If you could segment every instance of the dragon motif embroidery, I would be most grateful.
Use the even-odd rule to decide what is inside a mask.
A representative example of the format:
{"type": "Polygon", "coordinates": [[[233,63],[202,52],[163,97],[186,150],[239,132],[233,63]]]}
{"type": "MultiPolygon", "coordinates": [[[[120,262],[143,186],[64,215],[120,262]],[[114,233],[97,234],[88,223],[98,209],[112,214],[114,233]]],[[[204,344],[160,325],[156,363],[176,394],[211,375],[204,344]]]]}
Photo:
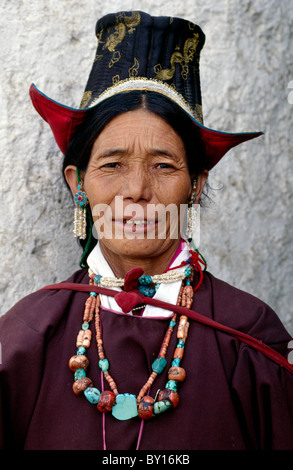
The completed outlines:
{"type": "Polygon", "coordinates": [[[114,25],[115,31],[111,34],[110,34],[106,42],[102,48],[107,48],[110,52],[114,52],[117,45],[121,43],[124,39],[128,28],[128,32],[131,34],[134,31],[135,27],[139,25],[141,20],[140,12],[133,12],[131,16],[127,16],[123,15],[118,17],[115,26],[114,25]]]}
{"type": "Polygon", "coordinates": [[[156,74],[155,78],[159,80],[169,80],[173,78],[175,71],[175,64],[177,63],[181,65],[182,69],[181,75],[184,80],[188,79],[187,78],[188,72],[188,65],[190,61],[192,61],[199,41],[199,37],[198,33],[194,33],[192,38],[189,38],[185,41],[183,49],[183,53],[176,51],[172,54],[170,61],[170,65],[171,65],[169,69],[162,69],[161,65],[159,64],[155,66],[154,70],[156,74]]]}

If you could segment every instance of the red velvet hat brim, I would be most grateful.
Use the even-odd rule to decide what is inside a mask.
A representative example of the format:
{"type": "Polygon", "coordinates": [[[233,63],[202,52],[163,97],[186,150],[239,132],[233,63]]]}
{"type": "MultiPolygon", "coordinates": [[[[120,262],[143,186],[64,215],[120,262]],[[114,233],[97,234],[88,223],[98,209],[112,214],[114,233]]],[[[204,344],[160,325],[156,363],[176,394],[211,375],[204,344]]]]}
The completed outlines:
{"type": "MultiPolygon", "coordinates": [[[[85,120],[90,108],[80,109],[71,108],[61,104],[51,99],[38,90],[34,84],[32,84],[29,91],[33,105],[42,118],[48,123],[53,133],[56,143],[63,154],[65,154],[71,139],[74,135],[79,127],[85,120]]],[[[230,149],[244,142],[260,136],[264,132],[240,133],[227,133],[210,129],[204,126],[197,121],[189,114],[188,114],[194,123],[199,136],[205,144],[206,165],[206,169],[209,170],[213,168],[230,149]]]]}

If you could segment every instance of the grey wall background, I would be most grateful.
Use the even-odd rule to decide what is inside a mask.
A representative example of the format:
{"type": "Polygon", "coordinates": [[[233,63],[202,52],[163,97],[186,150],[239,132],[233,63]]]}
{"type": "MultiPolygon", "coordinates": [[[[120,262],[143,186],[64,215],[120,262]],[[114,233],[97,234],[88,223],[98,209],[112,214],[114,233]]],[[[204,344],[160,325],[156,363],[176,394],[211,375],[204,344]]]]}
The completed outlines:
{"type": "Polygon", "coordinates": [[[206,35],[206,43],[201,56],[201,74],[204,118],[206,126],[229,132],[264,130],[266,135],[232,150],[210,174],[210,184],[215,190],[211,193],[212,201],[201,214],[201,249],[213,274],[259,297],[273,307],[289,330],[293,334],[293,308],[292,285],[293,278],[292,185],[293,81],[293,18],[293,0],[200,0],[170,1],[118,0],[110,2],[102,0],[0,0],[0,153],[1,157],[0,202],[1,315],[22,297],[46,284],[66,279],[78,266],[80,253],[72,233],[73,206],[60,172],[61,156],[48,127],[34,111],[28,96],[29,85],[33,82],[48,96],[69,106],[78,107],[96,50],[95,21],[104,14],[125,9],[141,9],[156,15],[181,16],[201,25],[206,35]]]}

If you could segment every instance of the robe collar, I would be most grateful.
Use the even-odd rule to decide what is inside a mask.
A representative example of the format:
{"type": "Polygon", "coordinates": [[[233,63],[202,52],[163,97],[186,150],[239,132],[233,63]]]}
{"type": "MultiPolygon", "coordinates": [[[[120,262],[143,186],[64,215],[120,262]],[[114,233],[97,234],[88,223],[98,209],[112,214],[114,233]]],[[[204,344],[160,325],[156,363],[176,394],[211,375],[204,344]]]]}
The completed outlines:
{"type": "MultiPolygon", "coordinates": [[[[90,254],[87,259],[87,263],[90,269],[97,274],[107,277],[115,277],[115,276],[110,266],[106,260],[101,250],[99,243],[97,244],[90,254]]],[[[181,285],[181,281],[177,281],[170,284],[160,284],[160,285],[153,298],[159,300],[171,303],[176,305],[181,285]]],[[[168,268],[180,265],[181,262],[186,260],[191,257],[189,250],[191,249],[187,241],[182,238],[180,244],[168,268]]],[[[142,312],[143,317],[157,318],[159,319],[172,317],[173,312],[171,311],[149,305],[147,305],[142,312]]],[[[104,295],[100,295],[101,303],[102,307],[116,313],[122,314],[123,312],[113,297],[109,297],[104,295]]],[[[184,271],[187,266],[178,267],[178,271],[184,271]]],[[[114,289],[119,292],[122,288],[116,287],[114,289]]],[[[131,311],[126,314],[132,315],[131,311]]]]}

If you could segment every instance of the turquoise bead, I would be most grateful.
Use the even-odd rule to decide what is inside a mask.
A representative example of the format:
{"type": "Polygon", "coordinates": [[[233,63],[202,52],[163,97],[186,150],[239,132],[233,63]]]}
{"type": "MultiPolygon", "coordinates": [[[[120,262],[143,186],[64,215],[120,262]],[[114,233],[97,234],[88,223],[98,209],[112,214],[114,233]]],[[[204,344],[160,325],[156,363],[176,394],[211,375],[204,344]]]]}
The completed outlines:
{"type": "Polygon", "coordinates": [[[172,403],[168,400],[165,400],[161,401],[155,402],[154,407],[154,414],[159,414],[164,412],[170,408],[171,406],[172,408],[172,403]]]}
{"type": "Polygon", "coordinates": [[[167,363],[166,359],[163,357],[159,357],[153,362],[152,366],[152,370],[155,372],[159,374],[163,371],[167,363]]]}
{"type": "Polygon", "coordinates": [[[185,277],[187,277],[191,275],[191,268],[189,267],[187,267],[184,272],[185,273],[185,277]]]}
{"type": "Polygon", "coordinates": [[[98,285],[102,276],[101,275],[98,275],[94,276],[94,280],[98,285]]]}
{"type": "Polygon", "coordinates": [[[97,404],[99,400],[100,396],[100,392],[97,388],[93,387],[89,387],[84,390],[84,394],[88,401],[92,404],[97,404]]]}
{"type": "Polygon", "coordinates": [[[172,320],[171,320],[169,325],[170,327],[174,327],[176,324],[176,322],[172,320]]]}
{"type": "Polygon", "coordinates": [[[137,416],[138,414],[136,399],[136,395],[129,394],[125,393],[127,394],[118,394],[116,397],[116,403],[113,407],[112,410],[112,414],[116,419],[121,420],[127,420],[137,416]]]}
{"type": "Polygon", "coordinates": [[[143,285],[139,285],[138,288],[139,292],[148,297],[153,297],[156,291],[155,290],[153,287],[143,285]]]}
{"type": "Polygon", "coordinates": [[[80,368],[81,369],[76,369],[75,373],[74,374],[74,379],[76,380],[86,377],[86,372],[85,370],[80,368]]]}
{"type": "Polygon", "coordinates": [[[99,362],[99,366],[102,371],[104,372],[108,370],[109,368],[109,361],[105,358],[106,359],[101,359],[99,362]]]}
{"type": "Polygon", "coordinates": [[[177,391],[177,382],[174,380],[169,380],[166,384],[165,388],[168,389],[170,389],[174,391],[177,391]]]}
{"type": "Polygon", "coordinates": [[[152,279],[151,276],[146,275],[142,275],[139,279],[139,284],[144,285],[148,285],[152,283],[152,279]]]}
{"type": "Polygon", "coordinates": [[[95,292],[90,292],[90,296],[96,297],[97,295],[97,293],[95,292]]]}
{"type": "Polygon", "coordinates": [[[85,355],[86,353],[86,349],[82,346],[78,348],[77,351],[77,355],[85,355]]]}
{"type": "Polygon", "coordinates": [[[178,342],[177,347],[182,348],[184,348],[184,341],[180,339],[178,342]]]}
{"type": "Polygon", "coordinates": [[[85,332],[88,328],[89,330],[89,323],[86,322],[82,324],[82,328],[85,332]]]}
{"type": "Polygon", "coordinates": [[[180,359],[179,358],[175,358],[175,360],[174,358],[171,365],[175,367],[179,366],[180,364],[180,359]]]}

